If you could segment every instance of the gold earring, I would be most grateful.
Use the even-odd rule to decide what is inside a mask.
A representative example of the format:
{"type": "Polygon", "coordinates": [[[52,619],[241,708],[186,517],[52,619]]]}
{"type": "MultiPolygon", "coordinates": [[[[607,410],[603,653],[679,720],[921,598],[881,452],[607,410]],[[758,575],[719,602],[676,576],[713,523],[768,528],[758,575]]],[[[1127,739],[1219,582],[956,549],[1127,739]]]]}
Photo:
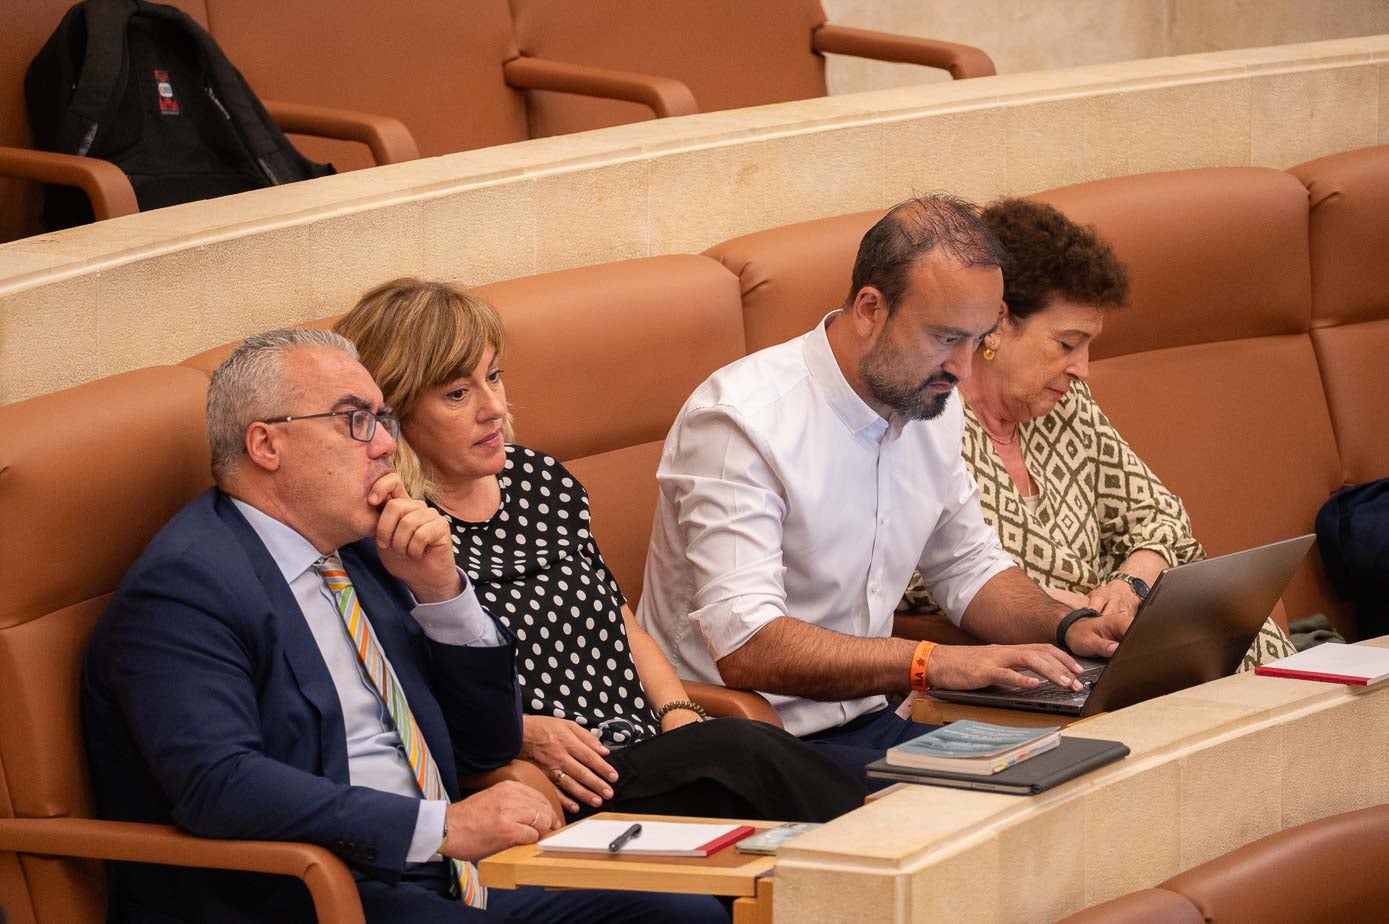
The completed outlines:
{"type": "Polygon", "coordinates": [[[994,346],[986,342],[982,354],[983,358],[987,361],[991,361],[996,358],[997,353],[994,346]]]}

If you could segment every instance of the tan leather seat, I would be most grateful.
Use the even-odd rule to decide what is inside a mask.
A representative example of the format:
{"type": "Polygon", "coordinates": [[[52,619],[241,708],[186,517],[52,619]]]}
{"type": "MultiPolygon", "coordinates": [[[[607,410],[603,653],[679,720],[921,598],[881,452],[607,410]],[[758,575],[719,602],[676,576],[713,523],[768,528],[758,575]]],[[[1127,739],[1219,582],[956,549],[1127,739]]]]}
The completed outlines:
{"type": "MultiPolygon", "coordinates": [[[[1078,221],[1096,224],[1129,266],[1134,290],[1132,306],[1110,314],[1092,352],[1094,392],[1122,434],[1186,503],[1197,535],[1213,555],[1310,531],[1317,508],[1342,480],[1332,421],[1313,344],[1306,194],[1298,180],[1282,171],[1260,168],[1218,168],[1124,177],[1039,193],[1078,221]]],[[[844,300],[859,239],[880,213],[858,213],[773,229],[724,242],[706,252],[739,275],[750,351],[795,336],[844,300]]],[[[1292,616],[1327,611],[1345,632],[1352,626],[1326,587],[1314,555],[1286,596],[1292,616]]],[[[920,635],[925,629],[902,625],[903,634],[920,635]]]]}
{"type": "Polygon", "coordinates": [[[861,238],[882,216],[881,210],[850,214],[780,227],[735,238],[710,248],[705,254],[720,261],[728,270],[738,276],[744,304],[744,323],[749,353],[768,347],[806,333],[829,311],[842,306],[848,294],[853,263],[861,238]]]}
{"type": "Polygon", "coordinates": [[[1305,823],[1266,837],[1167,880],[1160,886],[1189,897],[1208,921],[1237,922],[1297,921],[1301,924],[1339,924],[1343,922],[1383,920],[1389,904],[1389,878],[1383,874],[1389,863],[1389,806],[1381,805],[1305,823]]]}
{"type": "Polygon", "coordinates": [[[711,259],[684,255],[649,258],[534,276],[481,287],[477,293],[496,304],[507,325],[508,345],[505,367],[518,441],[549,453],[569,466],[590,491],[595,532],[606,560],[633,606],[638,598],[657,493],[655,470],[664,438],[681,405],[709,372],[743,355],[742,315],[736,279],[711,259]]]}
{"type": "MultiPolygon", "coordinates": [[[[1080,222],[1095,224],[1129,267],[1133,293],[1130,307],[1111,312],[1092,352],[1092,386],[1105,412],[1136,451],[1185,502],[1195,533],[1210,554],[1220,554],[1311,531],[1317,510],[1341,479],[1331,418],[1310,336],[1311,296],[1305,190],[1286,172],[1260,168],[1212,168],[1103,180],[1049,191],[1038,195],[1080,222]]],[[[1328,612],[1349,630],[1325,583],[1318,556],[1312,554],[1283,597],[1292,619],[1317,611],[1328,612]]]]}
{"type": "Polygon", "coordinates": [[[1133,892],[1091,907],[1063,919],[1063,924],[1204,924],[1207,920],[1190,900],[1180,894],[1161,888],[1154,888],[1133,892]]]}
{"type": "Polygon", "coordinates": [[[1310,241],[1313,292],[1311,337],[1320,364],[1343,466],[1343,481],[1352,485],[1389,476],[1389,360],[1389,245],[1389,147],[1379,146],[1325,157],[1293,168],[1289,171],[1308,187],[1311,202],[1310,241]]]}
{"type": "MultiPolygon", "coordinates": [[[[496,305],[506,324],[509,345],[503,363],[518,442],[551,454],[565,464],[590,491],[594,531],[606,562],[634,609],[639,597],[651,525],[657,498],[656,469],[665,436],[684,400],[709,373],[744,354],[743,311],[737,279],[715,261],[702,256],[676,255],[626,261],[521,278],[481,287],[476,292],[496,305]]],[[[776,714],[761,697],[706,684],[691,684],[689,693],[713,714],[741,716],[780,725],[776,714]]],[[[210,372],[231,348],[228,344],[186,360],[184,365],[210,372]]],[[[330,327],[336,317],[309,322],[310,326],[330,327]]]]}
{"type": "Polygon", "coordinates": [[[207,841],[160,826],[95,822],[79,716],[80,668],[88,636],[129,565],[170,515],[209,484],[208,451],[202,425],[206,378],[190,368],[154,367],[101,380],[59,393],[0,408],[0,428],[21,438],[0,441],[0,556],[8,579],[0,603],[0,685],[6,701],[0,719],[0,903],[10,924],[105,921],[105,882],[100,863],[72,858],[143,859],[151,862],[268,871],[297,876],[310,882],[323,920],[362,921],[356,891],[346,867],[326,850],[305,845],[207,841]]]}
{"type": "MultiPolygon", "coordinates": [[[[500,64],[516,54],[504,1],[420,0],[396,11],[366,0],[276,0],[273,17],[256,0],[207,0],[213,37],[260,95],[341,108],[390,114],[407,125],[423,157],[526,139],[524,99],[505,84],[500,64]]],[[[310,159],[333,162],[339,170],[369,166],[359,148],[338,142],[296,137],[292,139],[310,159]]]]}
{"type": "MultiPolygon", "coordinates": [[[[594,528],[604,558],[634,610],[639,594],[658,491],[655,474],[666,432],[689,394],[709,373],[743,355],[745,347],[737,279],[706,257],[679,255],[621,262],[518,279],[481,287],[476,292],[496,304],[508,327],[508,352],[504,362],[518,441],[558,457],[589,490],[594,528]]],[[[760,696],[715,685],[686,682],[687,691],[712,714],[742,717],[780,725],[779,717],[760,696]]]]}
{"type": "MultiPolygon", "coordinates": [[[[824,51],[949,68],[956,77],[994,74],[993,64],[985,53],[969,46],[829,25],[819,0],[667,0],[639,3],[622,0],[511,0],[517,41],[523,55],[603,67],[620,68],[673,78],[689,87],[701,112],[825,96],[824,51]]],[[[633,105],[536,92],[532,97],[531,126],[533,135],[552,135],[629,122],[647,117],[633,105]]]]}
{"type": "MultiPolygon", "coordinates": [[[[519,59],[506,0],[413,0],[406,9],[392,10],[369,0],[278,0],[271,18],[260,0],[207,0],[212,34],[258,94],[301,103],[388,114],[407,125],[422,156],[433,156],[529,139],[524,88],[533,87],[563,88],[572,93],[598,93],[643,101],[629,103],[641,118],[694,111],[689,91],[675,82],[519,59]]],[[[294,137],[295,143],[312,159],[330,161],[341,171],[370,165],[360,147],[322,139],[294,137]]]]}
{"type": "Polygon", "coordinates": [[[1382,874],[1389,861],[1389,806],[1380,805],[1299,825],[1265,837],[1173,877],[1153,888],[1134,892],[1065,918],[1065,924],[1124,924],[1144,922],[1247,924],[1291,920],[1301,924],[1340,924],[1383,920],[1389,903],[1389,880],[1382,874]]]}

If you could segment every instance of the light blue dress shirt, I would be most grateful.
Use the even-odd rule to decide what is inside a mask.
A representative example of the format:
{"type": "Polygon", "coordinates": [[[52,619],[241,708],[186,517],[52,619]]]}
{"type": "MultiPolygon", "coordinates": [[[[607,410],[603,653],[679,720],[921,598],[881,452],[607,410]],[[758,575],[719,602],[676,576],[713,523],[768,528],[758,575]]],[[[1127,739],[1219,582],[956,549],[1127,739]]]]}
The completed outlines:
{"type": "MultiPolygon", "coordinates": [[[[345,726],[350,784],[417,798],[420,792],[389,713],[355,651],[335,602],[314,566],[322,556],[307,539],[288,526],[238,498],[231,499],[264,544],[291,589],[329,671],[341,705],[345,726]]],[[[411,613],[430,639],[445,644],[492,648],[504,642],[494,622],[482,609],[465,575],[459,570],[463,588],[459,595],[444,602],[416,604],[411,613]]],[[[422,799],[407,861],[415,864],[435,859],[442,840],[447,802],[422,799]]]]}

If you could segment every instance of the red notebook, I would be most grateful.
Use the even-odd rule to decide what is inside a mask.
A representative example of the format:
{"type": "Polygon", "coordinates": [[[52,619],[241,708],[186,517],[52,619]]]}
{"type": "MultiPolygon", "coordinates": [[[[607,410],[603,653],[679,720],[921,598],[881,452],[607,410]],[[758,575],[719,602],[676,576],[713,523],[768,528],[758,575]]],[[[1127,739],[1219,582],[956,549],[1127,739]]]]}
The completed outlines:
{"type": "Polygon", "coordinates": [[[1254,668],[1257,675],[1368,686],[1389,678],[1389,649],[1336,643],[1325,643],[1290,656],[1254,668]]]}
{"type": "Polygon", "coordinates": [[[615,853],[609,847],[633,827],[634,822],[602,819],[586,819],[569,826],[539,842],[537,846],[543,851],[602,853],[617,856],[654,856],[707,857],[755,833],[755,827],[728,823],[701,823],[642,821],[639,835],[626,840],[615,853]]]}

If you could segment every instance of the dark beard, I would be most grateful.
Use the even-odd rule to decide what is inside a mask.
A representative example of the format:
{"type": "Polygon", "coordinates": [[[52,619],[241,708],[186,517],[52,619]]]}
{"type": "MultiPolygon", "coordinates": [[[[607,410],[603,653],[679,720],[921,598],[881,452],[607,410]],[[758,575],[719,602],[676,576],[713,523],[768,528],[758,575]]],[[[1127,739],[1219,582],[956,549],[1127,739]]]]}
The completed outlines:
{"type": "Polygon", "coordinates": [[[908,420],[930,420],[936,418],[944,411],[953,392],[949,391],[935,395],[925,390],[928,386],[939,383],[957,384],[957,378],[950,373],[942,371],[935,373],[919,384],[911,385],[900,384],[889,381],[884,373],[892,364],[893,354],[884,355],[876,351],[863,357],[859,367],[860,376],[875,401],[894,410],[908,420]]]}

